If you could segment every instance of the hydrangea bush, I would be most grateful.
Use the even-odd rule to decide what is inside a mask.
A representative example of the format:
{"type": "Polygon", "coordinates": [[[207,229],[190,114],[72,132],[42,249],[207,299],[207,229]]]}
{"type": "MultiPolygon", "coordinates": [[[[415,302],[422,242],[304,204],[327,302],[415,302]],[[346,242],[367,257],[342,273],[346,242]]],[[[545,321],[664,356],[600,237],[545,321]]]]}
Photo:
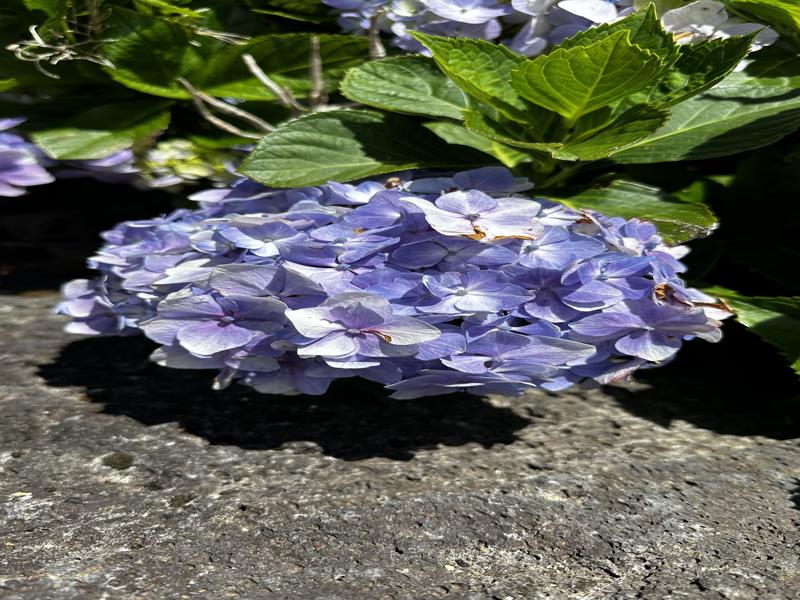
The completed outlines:
{"type": "Polygon", "coordinates": [[[666,246],[652,224],[577,211],[521,193],[531,186],[506,169],[491,167],[435,177],[397,177],[354,185],[337,183],[287,190],[271,190],[244,179],[232,187],[196,194],[201,209],[177,211],[158,220],[125,222],[103,235],[107,243],[90,262],[101,274],[97,279],[68,282],[59,311],[73,318],[70,331],[97,334],[142,333],[162,346],[152,354],[156,363],[174,368],[219,369],[217,387],[236,380],[263,392],[283,394],[323,394],[334,379],[358,376],[385,384],[400,399],[463,390],[476,393],[519,393],[532,387],[558,391],[579,382],[608,382],[671,360],[684,341],[697,337],[710,341],[720,339],[719,319],[730,314],[710,297],[686,286],[681,277],[684,248],[666,246]]]}
{"type": "Polygon", "coordinates": [[[792,0],[228,0],[134,2],[127,0],[8,0],[0,20],[0,194],[16,196],[55,179],[87,178],[185,194],[190,185],[218,186],[192,196],[201,206],[148,221],[124,223],[106,234],[106,245],[90,262],[102,275],[67,285],[61,311],[73,317],[72,332],[128,335],[140,331],[162,345],[154,358],[169,367],[220,369],[218,387],[236,379],[265,391],[321,393],[336,378],[361,375],[389,386],[399,398],[463,388],[479,393],[609,382],[672,359],[683,339],[718,339],[719,320],[730,314],[780,349],[800,373],[800,282],[787,268],[796,205],[797,131],[800,127],[800,10],[792,0]],[[752,244],[754,204],[782,217],[752,244]],[[701,281],[684,282],[686,242],[699,249],[688,258],[701,281]],[[751,291],[750,297],[714,283],[751,291]]]}

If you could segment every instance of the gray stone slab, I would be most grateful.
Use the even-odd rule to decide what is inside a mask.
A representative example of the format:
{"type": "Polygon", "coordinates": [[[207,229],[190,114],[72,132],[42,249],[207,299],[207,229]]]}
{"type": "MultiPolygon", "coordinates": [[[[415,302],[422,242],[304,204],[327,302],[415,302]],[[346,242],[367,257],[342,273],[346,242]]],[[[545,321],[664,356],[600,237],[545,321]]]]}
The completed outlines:
{"type": "Polygon", "coordinates": [[[0,597],[5,599],[90,598],[482,599],[575,598],[795,598],[800,596],[799,421],[796,399],[768,394],[723,364],[703,377],[673,369],[634,387],[557,395],[534,393],[517,399],[456,396],[408,401],[389,401],[371,385],[346,382],[322,398],[266,397],[241,388],[212,393],[206,373],[164,370],[147,363],[148,343],[140,338],[81,339],[61,333],[62,319],[48,313],[55,296],[0,296],[0,597]]]}

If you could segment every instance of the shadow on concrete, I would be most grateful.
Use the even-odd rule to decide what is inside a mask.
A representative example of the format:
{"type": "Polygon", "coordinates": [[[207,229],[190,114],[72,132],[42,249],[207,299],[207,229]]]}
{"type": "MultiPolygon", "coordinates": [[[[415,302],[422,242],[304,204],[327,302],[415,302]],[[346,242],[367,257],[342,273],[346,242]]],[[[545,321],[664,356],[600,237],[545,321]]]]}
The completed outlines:
{"type": "Polygon", "coordinates": [[[793,482],[793,486],[790,490],[790,494],[789,499],[793,506],[796,510],[800,510],[800,479],[795,478],[793,482]]]}
{"type": "Polygon", "coordinates": [[[81,386],[91,400],[104,405],[103,412],[114,415],[127,415],[147,425],[175,422],[189,433],[202,437],[212,444],[234,445],[248,449],[269,449],[300,442],[314,442],[328,455],[347,460],[381,457],[410,461],[416,450],[477,443],[485,447],[511,443],[517,439],[515,433],[531,423],[508,409],[495,407],[479,397],[462,394],[403,401],[389,399],[380,385],[357,379],[335,381],[325,397],[262,395],[249,388],[238,386],[219,392],[210,390],[212,371],[184,371],[159,367],[146,360],[154,345],[142,337],[81,339],[66,346],[52,363],[39,367],[39,373],[52,387],[81,386]]]}
{"type": "Polygon", "coordinates": [[[737,323],[729,322],[724,327],[725,339],[715,347],[699,340],[686,343],[673,363],[665,367],[637,372],[634,379],[647,387],[635,386],[631,388],[610,386],[604,389],[625,409],[636,415],[667,427],[675,420],[682,420],[717,433],[737,435],[760,435],[777,439],[800,438],[800,382],[774,347],[767,344],[737,323]]]}

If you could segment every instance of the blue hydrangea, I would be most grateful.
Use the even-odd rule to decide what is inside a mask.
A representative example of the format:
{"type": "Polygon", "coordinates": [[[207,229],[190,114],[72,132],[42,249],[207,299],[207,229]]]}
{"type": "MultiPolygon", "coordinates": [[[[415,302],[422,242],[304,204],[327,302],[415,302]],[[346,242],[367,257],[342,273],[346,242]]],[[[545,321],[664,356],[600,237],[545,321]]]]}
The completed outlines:
{"type": "Polygon", "coordinates": [[[411,37],[410,32],[415,31],[449,37],[464,37],[503,42],[515,51],[531,56],[539,54],[549,46],[597,23],[612,21],[630,12],[632,1],[626,0],[514,0],[510,3],[496,0],[322,0],[337,13],[340,27],[347,32],[365,33],[375,22],[382,32],[391,36],[393,45],[408,51],[426,52],[423,46],[411,37]]]}
{"type": "Polygon", "coordinates": [[[0,119],[0,196],[13,197],[25,194],[27,187],[51,183],[55,179],[44,167],[45,157],[36,146],[27,142],[17,135],[6,131],[20,124],[25,118],[0,119]]]}
{"type": "Polygon", "coordinates": [[[115,184],[120,183],[136,185],[140,182],[140,170],[136,165],[135,157],[132,149],[123,149],[100,159],[82,160],[69,160],[60,162],[57,174],[59,179],[88,178],[107,183],[115,184]]]}
{"type": "Polygon", "coordinates": [[[58,312],[70,316],[69,332],[108,335],[142,333],[160,345],[152,359],[168,368],[217,369],[216,388],[235,381],[270,394],[323,394],[334,379],[358,376],[385,384],[398,399],[460,391],[513,394],[533,388],[560,390],[575,384],[605,383],[671,360],[684,341],[697,337],[714,342],[720,338],[720,320],[728,314],[680,278],[684,249],[667,247],[651,224],[574,210],[522,194],[531,185],[498,166],[433,177],[396,176],[385,180],[284,190],[269,189],[244,178],[228,188],[195,193],[200,207],[149,220],[124,222],[104,234],[105,244],[89,261],[99,277],[67,283],[58,312]]]}
{"type": "MultiPolygon", "coordinates": [[[[428,53],[409,33],[415,31],[448,37],[465,37],[501,42],[516,52],[529,56],[535,56],[579,32],[596,25],[615,21],[633,12],[633,0],[513,0],[506,2],[495,0],[322,0],[337,14],[340,27],[347,32],[366,33],[374,23],[391,41],[392,45],[408,51],[428,53]]],[[[666,30],[674,34],[678,43],[688,43],[760,31],[753,50],[774,42],[777,37],[775,32],[758,24],[749,23],[728,14],[723,4],[714,0],[699,0],[665,12],[662,19],[666,30]]]]}

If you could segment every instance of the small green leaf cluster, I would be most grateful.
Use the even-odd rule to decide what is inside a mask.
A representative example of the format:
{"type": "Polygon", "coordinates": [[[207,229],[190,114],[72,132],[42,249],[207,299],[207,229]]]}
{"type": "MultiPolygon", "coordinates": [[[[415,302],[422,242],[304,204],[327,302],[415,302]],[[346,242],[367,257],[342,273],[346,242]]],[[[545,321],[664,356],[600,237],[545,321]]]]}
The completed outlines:
{"type": "Polygon", "coordinates": [[[510,167],[531,163],[537,183],[566,162],[581,166],[597,161],[612,161],[617,165],[695,160],[734,154],[767,145],[800,127],[800,95],[797,91],[796,56],[780,48],[763,50],[744,72],[733,72],[749,54],[752,36],[733,37],[680,46],[664,30],[652,4],[624,19],[581,32],[545,55],[530,59],[485,41],[414,34],[432,53],[432,59],[421,56],[400,56],[369,62],[349,70],[340,87],[345,97],[382,112],[362,110],[336,113],[291,122],[266,137],[244,165],[242,172],[266,184],[282,186],[316,184],[327,178],[365,177],[403,168],[471,165],[481,158],[464,147],[483,153],[486,163],[500,162],[510,167]],[[369,137],[384,144],[366,144],[345,122],[370,119],[369,137]],[[333,140],[337,155],[318,155],[317,146],[320,138],[333,140]],[[435,119],[427,122],[392,116],[390,123],[386,112],[435,119]],[[438,148],[429,131],[456,148],[438,148]],[[329,131],[345,128],[351,135],[326,137],[329,131]],[[435,148],[432,161],[420,148],[435,148]],[[289,157],[283,152],[291,144],[289,157]]]}
{"type": "MultiPolygon", "coordinates": [[[[715,147],[698,148],[726,131],[731,124],[729,111],[716,100],[697,99],[684,110],[684,105],[724,80],[749,53],[752,36],[732,37],[679,46],[663,28],[652,4],[624,19],[581,32],[554,49],[550,54],[529,59],[487,42],[415,34],[430,50],[441,73],[426,68],[421,57],[396,58],[365,65],[350,72],[343,82],[343,93],[358,102],[385,110],[460,119],[466,129],[496,143],[526,151],[530,156],[568,161],[593,161],[612,157],[619,162],[658,162],[718,155],[715,147]],[[700,110],[712,113],[699,133],[688,117],[700,110]],[[663,158],[663,145],[669,144],[671,157],[663,158]]],[[[791,109],[782,101],[770,109],[740,110],[733,122],[738,125],[791,109]]],[[[743,151],[753,144],[770,143],[770,137],[745,142],[732,150],[743,151]]]]}

